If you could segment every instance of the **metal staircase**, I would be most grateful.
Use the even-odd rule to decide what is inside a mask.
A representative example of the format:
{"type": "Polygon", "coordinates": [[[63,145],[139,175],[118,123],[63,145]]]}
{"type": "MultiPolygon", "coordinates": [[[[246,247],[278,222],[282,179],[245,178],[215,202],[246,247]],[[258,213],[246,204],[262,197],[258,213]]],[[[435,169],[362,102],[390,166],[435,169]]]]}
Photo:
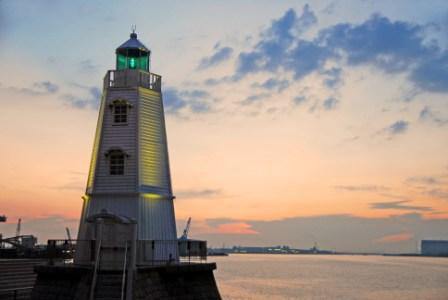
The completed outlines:
{"type": "Polygon", "coordinates": [[[98,274],[97,281],[95,289],[95,293],[94,300],[105,300],[107,299],[112,300],[122,300],[122,279],[123,279],[121,271],[116,272],[112,271],[100,271],[98,274]]]}
{"type": "Polygon", "coordinates": [[[108,299],[113,300],[125,300],[126,290],[127,270],[129,247],[127,240],[124,247],[123,270],[101,270],[101,262],[103,247],[100,239],[96,254],[93,277],[92,278],[92,284],[91,289],[90,300],[104,300],[108,299]]]}

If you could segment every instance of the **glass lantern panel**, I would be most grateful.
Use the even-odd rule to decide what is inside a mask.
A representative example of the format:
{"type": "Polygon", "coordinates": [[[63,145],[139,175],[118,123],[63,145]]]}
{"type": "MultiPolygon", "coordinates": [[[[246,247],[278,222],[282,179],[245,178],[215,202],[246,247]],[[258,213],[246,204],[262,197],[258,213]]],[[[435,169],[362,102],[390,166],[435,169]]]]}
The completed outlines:
{"type": "Polygon", "coordinates": [[[127,59],[125,55],[119,54],[117,56],[117,70],[119,70],[126,69],[127,67],[127,59]]]}
{"type": "Polygon", "coordinates": [[[139,58],[139,69],[146,71],[150,70],[149,69],[148,62],[148,56],[144,55],[139,58]]]}

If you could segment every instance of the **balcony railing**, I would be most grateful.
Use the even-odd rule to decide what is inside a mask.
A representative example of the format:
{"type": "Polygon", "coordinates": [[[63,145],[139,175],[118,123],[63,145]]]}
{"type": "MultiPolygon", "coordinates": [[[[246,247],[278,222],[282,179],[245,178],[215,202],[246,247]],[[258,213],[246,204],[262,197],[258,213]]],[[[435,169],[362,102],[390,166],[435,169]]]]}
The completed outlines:
{"type": "Polygon", "coordinates": [[[198,262],[206,261],[207,257],[207,246],[206,241],[192,240],[140,240],[137,245],[137,264],[142,265],[150,265],[165,264],[172,261],[175,257],[179,257],[179,261],[183,263],[198,262]],[[178,253],[172,253],[170,258],[170,253],[173,249],[178,253]]]}
{"type": "MultiPolygon", "coordinates": [[[[136,244],[136,261],[137,265],[160,265],[174,263],[178,257],[180,263],[190,263],[205,262],[207,258],[207,246],[206,241],[194,240],[138,240],[136,244]]],[[[85,265],[93,265],[95,261],[97,245],[95,240],[48,240],[47,248],[48,258],[52,261],[73,262],[73,258],[76,258],[77,263],[85,265]]],[[[120,266],[127,248],[127,253],[134,253],[131,249],[132,241],[121,241],[113,245],[105,242],[101,245],[101,264],[116,264],[120,266]]]]}
{"type": "Polygon", "coordinates": [[[140,70],[128,69],[123,70],[109,70],[106,74],[104,78],[104,88],[109,88],[111,87],[116,88],[137,87],[141,87],[153,90],[157,92],[161,92],[161,76],[153,73],[147,72],[140,70]]]}

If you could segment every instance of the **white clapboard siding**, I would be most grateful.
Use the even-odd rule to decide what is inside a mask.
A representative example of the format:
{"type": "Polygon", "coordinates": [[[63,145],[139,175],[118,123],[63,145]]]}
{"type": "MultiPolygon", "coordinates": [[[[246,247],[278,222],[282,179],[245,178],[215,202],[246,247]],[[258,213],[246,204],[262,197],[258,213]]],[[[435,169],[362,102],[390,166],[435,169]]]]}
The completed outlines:
{"type": "Polygon", "coordinates": [[[139,154],[140,164],[139,168],[140,176],[140,191],[148,193],[155,193],[170,196],[172,195],[167,144],[162,98],[160,93],[140,87],[139,92],[140,96],[139,109],[139,154]]]}
{"type": "Polygon", "coordinates": [[[135,220],[137,220],[138,216],[138,197],[131,195],[109,194],[111,195],[95,195],[94,201],[90,201],[88,215],[92,215],[100,213],[102,209],[106,209],[110,213],[116,214],[117,215],[126,216],[135,220]]]}
{"type": "MultiPolygon", "coordinates": [[[[112,86],[105,83],[100,109],[89,176],[78,239],[87,239],[88,225],[85,221],[89,216],[99,213],[104,209],[111,213],[137,220],[138,240],[176,241],[177,239],[166,133],[162,96],[159,91],[141,87],[141,82],[135,81],[128,81],[128,86],[112,86]],[[117,148],[123,150],[128,156],[125,163],[125,175],[109,175],[109,162],[105,155],[109,150],[117,148]],[[109,105],[114,101],[119,99],[128,101],[131,106],[128,112],[127,124],[123,127],[113,123],[113,112],[109,105]]],[[[164,244],[164,248],[158,249],[157,257],[161,258],[172,253],[177,260],[177,242],[164,244]]],[[[128,71],[120,71],[122,75],[128,71]]],[[[132,73],[137,71],[128,70],[132,73]]]]}
{"type": "Polygon", "coordinates": [[[107,192],[136,192],[137,188],[137,182],[138,178],[137,167],[137,114],[138,92],[136,88],[114,88],[107,91],[106,103],[104,111],[102,134],[97,161],[97,171],[95,175],[94,189],[96,193],[107,192]],[[109,162],[105,155],[109,150],[115,148],[120,148],[128,155],[125,162],[125,175],[109,175],[109,162]],[[116,99],[125,99],[133,106],[129,109],[127,126],[122,125],[116,126],[113,122],[113,112],[109,105],[116,99]]]}
{"type": "Polygon", "coordinates": [[[173,200],[168,199],[162,199],[164,198],[155,199],[141,195],[139,203],[138,232],[138,238],[141,240],[177,240],[174,214],[173,200]]]}
{"type": "Polygon", "coordinates": [[[101,99],[99,114],[98,118],[93,147],[91,159],[86,190],[87,195],[92,192],[95,174],[97,167],[98,150],[100,145],[103,122],[105,103],[105,99],[107,94],[107,90],[104,90],[101,99]]]}

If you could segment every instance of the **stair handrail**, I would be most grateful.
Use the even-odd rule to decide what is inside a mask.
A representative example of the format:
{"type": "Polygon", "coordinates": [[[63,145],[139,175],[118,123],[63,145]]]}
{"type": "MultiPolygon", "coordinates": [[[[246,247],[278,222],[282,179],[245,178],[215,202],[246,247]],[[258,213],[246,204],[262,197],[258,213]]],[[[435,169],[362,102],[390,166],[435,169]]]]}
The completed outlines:
{"type": "Polygon", "coordinates": [[[125,244],[124,260],[123,269],[122,279],[121,294],[121,300],[124,300],[125,298],[125,286],[126,272],[127,260],[127,256],[128,242],[126,239],[125,244]]]}
{"type": "Polygon", "coordinates": [[[91,287],[89,300],[94,300],[95,288],[96,287],[97,275],[100,261],[100,257],[102,237],[102,219],[98,219],[99,226],[98,231],[97,239],[98,241],[98,245],[96,250],[95,259],[94,269],[91,287]]]}

